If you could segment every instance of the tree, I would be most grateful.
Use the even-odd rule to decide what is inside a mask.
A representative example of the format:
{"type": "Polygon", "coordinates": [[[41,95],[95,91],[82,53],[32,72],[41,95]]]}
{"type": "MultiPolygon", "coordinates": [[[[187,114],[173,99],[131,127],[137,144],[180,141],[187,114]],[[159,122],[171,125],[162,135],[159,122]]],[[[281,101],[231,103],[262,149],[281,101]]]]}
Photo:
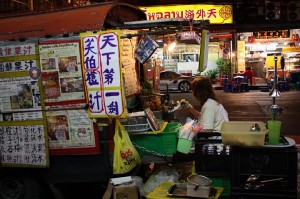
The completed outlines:
{"type": "Polygon", "coordinates": [[[227,75],[228,77],[231,76],[231,70],[233,66],[232,62],[229,60],[223,58],[219,58],[216,62],[217,66],[217,68],[219,72],[220,75],[227,75]]]}
{"type": "Polygon", "coordinates": [[[213,83],[219,73],[219,70],[217,69],[210,69],[212,70],[208,70],[205,74],[206,77],[211,79],[213,83]]]}

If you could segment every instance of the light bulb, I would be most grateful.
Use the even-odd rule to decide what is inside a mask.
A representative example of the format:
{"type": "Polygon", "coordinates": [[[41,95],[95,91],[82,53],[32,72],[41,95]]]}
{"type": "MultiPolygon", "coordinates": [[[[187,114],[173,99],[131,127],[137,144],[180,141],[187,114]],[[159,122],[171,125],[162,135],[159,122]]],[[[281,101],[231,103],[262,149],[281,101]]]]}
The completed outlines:
{"type": "Polygon", "coordinates": [[[171,51],[169,52],[173,51],[176,45],[176,42],[175,41],[171,43],[168,48],[168,51],[171,51]]]}

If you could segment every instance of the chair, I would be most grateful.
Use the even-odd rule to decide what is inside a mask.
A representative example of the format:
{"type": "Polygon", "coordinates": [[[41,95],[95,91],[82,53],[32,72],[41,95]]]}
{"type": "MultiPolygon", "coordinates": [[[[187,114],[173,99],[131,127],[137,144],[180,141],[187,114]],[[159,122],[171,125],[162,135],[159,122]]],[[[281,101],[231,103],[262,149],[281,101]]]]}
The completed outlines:
{"type": "Polygon", "coordinates": [[[296,86],[296,90],[299,90],[300,92],[300,82],[297,82],[296,86]]]}
{"type": "Polygon", "coordinates": [[[233,92],[233,86],[231,82],[232,81],[229,81],[228,77],[225,77],[224,80],[223,90],[226,92],[230,92],[228,91],[233,92]]]}

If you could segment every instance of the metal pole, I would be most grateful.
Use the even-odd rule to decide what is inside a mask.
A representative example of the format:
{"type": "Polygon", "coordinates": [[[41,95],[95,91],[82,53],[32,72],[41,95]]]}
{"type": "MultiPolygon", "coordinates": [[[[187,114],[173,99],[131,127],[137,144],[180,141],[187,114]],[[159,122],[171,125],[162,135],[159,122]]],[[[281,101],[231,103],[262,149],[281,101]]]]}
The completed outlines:
{"type": "MultiPolygon", "coordinates": [[[[276,92],[278,87],[277,84],[277,56],[278,55],[274,54],[274,79],[273,83],[274,83],[273,87],[276,92]]],[[[273,105],[275,105],[275,97],[273,97],[272,102],[273,100],[273,105]]]]}
{"type": "Polygon", "coordinates": [[[33,0],[30,0],[30,10],[33,11],[34,11],[34,7],[33,0]]]}

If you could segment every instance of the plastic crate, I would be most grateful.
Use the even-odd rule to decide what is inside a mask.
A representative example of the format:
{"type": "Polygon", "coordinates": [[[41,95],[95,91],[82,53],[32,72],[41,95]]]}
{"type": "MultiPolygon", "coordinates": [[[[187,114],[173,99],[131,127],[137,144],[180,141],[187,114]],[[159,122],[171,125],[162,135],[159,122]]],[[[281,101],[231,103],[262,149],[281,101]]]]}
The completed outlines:
{"type": "Polygon", "coordinates": [[[222,196],[230,196],[231,192],[230,189],[231,191],[230,182],[230,178],[229,176],[223,177],[223,176],[221,177],[209,177],[212,181],[212,186],[215,187],[223,187],[224,189],[221,195],[222,196]]]}
{"type": "MultiPolygon", "coordinates": [[[[230,196],[231,192],[230,179],[230,175],[211,176],[206,176],[212,180],[212,186],[215,187],[220,187],[224,188],[222,192],[221,196],[230,196]]],[[[192,172],[193,174],[197,174],[197,173],[195,169],[196,166],[194,161],[192,167],[192,172]]]]}
{"type": "Polygon", "coordinates": [[[222,143],[221,133],[207,133],[201,132],[203,133],[198,133],[195,139],[195,173],[203,175],[222,175],[230,173],[230,162],[231,158],[230,155],[231,147],[223,144],[222,143]],[[218,153],[218,149],[222,149],[222,151],[218,153]]]}
{"type": "MultiPolygon", "coordinates": [[[[170,197],[168,194],[168,192],[171,187],[171,186],[175,184],[174,182],[163,182],[151,192],[146,196],[146,199],[172,199],[170,198],[177,199],[182,199],[193,198],[195,197],[190,197],[186,196],[184,197],[174,196],[170,197]]],[[[208,199],[218,199],[220,196],[223,190],[223,189],[219,187],[215,187],[217,190],[217,192],[214,197],[208,197],[208,199]]]]}
{"type": "Polygon", "coordinates": [[[153,153],[157,153],[165,155],[171,155],[176,153],[177,141],[180,124],[181,123],[168,123],[164,130],[160,133],[137,134],[131,135],[130,136],[132,143],[135,144],[137,150],[141,156],[146,155],[152,155],[153,153]]]}

